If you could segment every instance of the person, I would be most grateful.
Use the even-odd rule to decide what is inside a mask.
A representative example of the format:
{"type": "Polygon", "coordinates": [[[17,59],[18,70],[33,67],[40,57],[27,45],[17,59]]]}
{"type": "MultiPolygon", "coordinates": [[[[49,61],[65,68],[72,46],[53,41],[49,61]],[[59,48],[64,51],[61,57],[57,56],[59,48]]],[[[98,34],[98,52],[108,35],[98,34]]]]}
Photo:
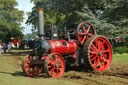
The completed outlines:
{"type": "Polygon", "coordinates": [[[3,45],[4,53],[6,53],[6,44],[4,43],[3,45]]]}
{"type": "Polygon", "coordinates": [[[2,47],[0,43],[0,55],[2,51],[2,47]]]}
{"type": "Polygon", "coordinates": [[[11,43],[8,43],[8,53],[11,53],[11,43]]]}

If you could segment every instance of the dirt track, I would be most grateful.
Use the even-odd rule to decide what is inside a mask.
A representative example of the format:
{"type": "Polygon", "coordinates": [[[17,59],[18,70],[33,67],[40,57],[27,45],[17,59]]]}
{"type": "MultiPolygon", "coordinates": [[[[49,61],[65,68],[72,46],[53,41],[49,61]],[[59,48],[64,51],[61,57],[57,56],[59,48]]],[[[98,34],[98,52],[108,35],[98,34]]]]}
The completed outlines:
{"type": "Polygon", "coordinates": [[[111,66],[110,70],[109,70],[105,72],[100,73],[96,72],[85,72],[81,71],[81,67],[75,67],[77,66],[72,67],[64,73],[62,77],[58,78],[50,78],[44,73],[41,74],[37,77],[32,78],[30,77],[25,77],[22,71],[21,66],[21,62],[25,55],[28,54],[29,50],[15,50],[11,53],[13,54],[4,54],[0,55],[0,85],[17,85],[15,84],[22,85],[51,85],[49,84],[56,85],[128,85],[128,58],[124,59],[118,60],[114,58],[111,66]]]}

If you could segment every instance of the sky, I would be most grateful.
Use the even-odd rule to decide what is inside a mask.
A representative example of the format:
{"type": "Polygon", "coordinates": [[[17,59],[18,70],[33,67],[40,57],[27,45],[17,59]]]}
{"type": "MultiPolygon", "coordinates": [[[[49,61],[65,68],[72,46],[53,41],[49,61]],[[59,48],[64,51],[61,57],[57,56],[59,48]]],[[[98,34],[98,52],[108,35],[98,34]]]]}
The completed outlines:
{"type": "Polygon", "coordinates": [[[35,5],[29,1],[31,0],[15,0],[18,2],[18,6],[15,8],[19,8],[17,9],[24,11],[24,15],[25,13],[24,18],[25,18],[23,23],[22,24],[23,28],[24,26],[25,28],[23,32],[24,34],[31,33],[31,26],[25,24],[26,19],[27,21],[28,16],[26,14],[27,12],[31,12],[32,11],[32,7],[35,5]]]}

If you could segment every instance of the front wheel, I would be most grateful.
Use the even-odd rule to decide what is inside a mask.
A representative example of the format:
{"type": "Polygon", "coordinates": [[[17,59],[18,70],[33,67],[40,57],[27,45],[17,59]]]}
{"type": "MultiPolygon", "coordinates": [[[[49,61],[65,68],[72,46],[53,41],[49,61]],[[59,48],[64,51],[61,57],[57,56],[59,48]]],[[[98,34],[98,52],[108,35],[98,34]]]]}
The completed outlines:
{"type": "Polygon", "coordinates": [[[110,43],[106,37],[99,35],[98,35],[91,37],[85,44],[85,46],[83,52],[83,56],[86,62],[85,62],[91,70],[101,71],[105,71],[110,65],[112,60],[112,48],[110,43]]]}
{"type": "Polygon", "coordinates": [[[65,63],[63,58],[60,54],[56,53],[52,53],[48,55],[45,61],[44,65],[44,69],[49,76],[54,77],[58,77],[62,76],[63,72],[64,74],[65,68],[65,63]]]}

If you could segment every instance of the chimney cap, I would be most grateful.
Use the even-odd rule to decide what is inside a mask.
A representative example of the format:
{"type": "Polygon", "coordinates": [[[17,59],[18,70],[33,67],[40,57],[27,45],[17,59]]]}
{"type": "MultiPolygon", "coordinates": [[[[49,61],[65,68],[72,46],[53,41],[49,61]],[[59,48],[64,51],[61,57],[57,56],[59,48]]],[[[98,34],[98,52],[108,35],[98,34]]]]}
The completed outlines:
{"type": "Polygon", "coordinates": [[[43,12],[45,10],[41,8],[40,8],[36,10],[38,11],[36,12],[43,12]]]}

